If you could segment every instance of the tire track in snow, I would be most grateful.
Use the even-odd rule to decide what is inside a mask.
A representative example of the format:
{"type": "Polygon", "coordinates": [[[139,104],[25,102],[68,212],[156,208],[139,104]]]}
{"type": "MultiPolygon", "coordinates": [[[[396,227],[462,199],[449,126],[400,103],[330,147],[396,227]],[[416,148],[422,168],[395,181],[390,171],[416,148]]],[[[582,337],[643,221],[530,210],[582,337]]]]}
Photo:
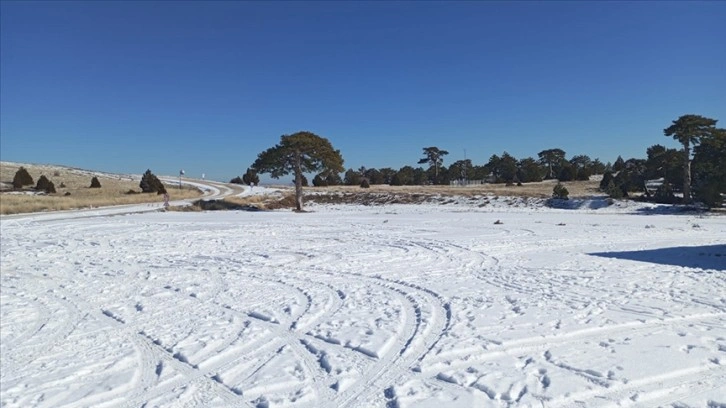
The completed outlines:
{"type": "Polygon", "coordinates": [[[580,343],[587,338],[598,338],[604,336],[612,337],[615,333],[622,333],[635,334],[656,328],[665,327],[675,323],[697,321],[701,320],[726,317],[726,313],[706,313],[687,316],[667,318],[642,322],[636,321],[606,326],[596,327],[578,330],[562,334],[524,338],[504,342],[491,348],[485,352],[474,356],[465,353],[466,360],[450,361],[452,356],[447,356],[444,362],[431,362],[427,365],[422,367],[421,372],[425,375],[432,375],[443,370],[455,369],[469,366],[473,363],[486,361],[504,356],[514,356],[529,352],[538,351],[542,352],[551,347],[571,343],[580,343]]]}
{"type": "MultiPolygon", "coordinates": [[[[160,328],[152,337],[204,341],[210,338],[203,333],[208,326],[204,320],[208,315],[219,321],[233,313],[223,310],[225,304],[236,309],[235,320],[253,321],[253,325],[274,328],[260,339],[248,342],[240,338],[245,348],[229,348],[235,337],[226,326],[219,327],[213,348],[190,349],[194,367],[181,375],[177,386],[169,389],[152,384],[137,400],[140,404],[148,401],[151,407],[157,397],[180,393],[179,388],[185,388],[184,403],[211,406],[213,395],[226,392],[212,383],[216,371],[242,363],[245,357],[274,356],[279,347],[300,343],[286,357],[305,366],[305,384],[321,383],[324,388],[332,378],[316,354],[306,348],[301,339],[318,343],[303,333],[320,324],[336,321],[329,326],[335,329],[339,321],[352,318],[373,319],[380,316],[381,301],[392,300],[389,304],[402,310],[395,320],[402,329],[397,332],[395,345],[378,359],[360,357],[363,353],[341,346],[321,342],[320,349],[340,351],[360,358],[363,374],[345,391],[334,395],[342,405],[346,400],[350,406],[396,405],[395,388],[403,379],[424,379],[455,390],[463,388],[430,377],[432,364],[440,364],[443,357],[432,355],[440,341],[449,331],[459,330],[458,315],[451,317],[452,306],[456,313],[471,300],[435,294],[436,284],[445,284],[446,273],[473,275],[472,270],[484,271],[492,279],[486,284],[498,289],[503,298],[493,297],[505,306],[504,295],[523,294],[518,300],[534,300],[541,292],[540,285],[547,276],[532,276],[539,271],[552,275],[551,293],[568,291],[568,277],[555,281],[557,271],[567,272],[565,264],[540,269],[519,264],[508,270],[509,275],[521,275],[507,281],[507,265],[517,256],[509,256],[504,247],[492,251],[503,262],[496,266],[484,245],[468,251],[466,241],[462,244],[417,236],[403,237],[404,231],[385,233],[367,232],[364,224],[353,237],[336,236],[337,242],[318,235],[345,230],[331,224],[323,227],[300,220],[301,225],[289,231],[301,244],[293,244],[290,237],[275,237],[257,233],[275,229],[279,224],[252,225],[247,232],[255,238],[235,240],[230,238],[236,231],[214,231],[214,242],[201,245],[199,239],[208,239],[210,234],[183,238],[184,249],[179,244],[182,238],[173,240],[173,244],[164,243],[157,229],[177,233],[194,234],[197,230],[194,225],[191,232],[183,226],[174,225],[176,218],[171,222],[162,221],[151,226],[136,225],[139,234],[150,235],[143,242],[133,238],[132,232],[96,246],[80,242],[78,246],[68,245],[65,250],[90,255],[88,260],[81,260],[83,272],[73,276],[73,268],[68,268],[53,283],[62,283],[79,296],[90,300],[98,314],[106,296],[114,306],[111,315],[125,320],[130,329],[115,329],[132,337],[137,328],[164,322],[162,317],[144,318],[155,306],[146,303],[144,312],[130,319],[123,306],[133,305],[138,292],[147,291],[151,293],[167,284],[169,297],[153,298],[159,310],[180,308],[172,317],[187,314],[190,322],[171,327],[173,331],[160,328]],[[258,307],[274,309],[281,324],[259,321],[246,315],[258,307]],[[340,294],[356,290],[362,293],[357,308],[364,313],[353,314],[340,294]],[[128,259],[122,258],[122,247],[129,244],[143,250],[144,254],[128,259]],[[248,301],[245,297],[245,280],[256,282],[248,289],[261,292],[248,301]],[[256,258],[239,250],[272,255],[275,259],[256,258]],[[437,316],[426,323],[427,310],[436,311],[437,316]],[[287,306],[292,307],[292,313],[281,314],[279,310],[287,306]],[[214,254],[208,258],[196,258],[194,253],[214,254]],[[414,277],[425,276],[407,283],[409,269],[414,277]],[[236,270],[228,274],[219,271],[228,266],[236,270]],[[146,257],[153,258],[154,262],[138,265],[146,257]],[[410,371],[417,366],[423,367],[424,373],[410,371]],[[388,249],[388,243],[399,245],[399,249],[388,249]],[[100,259],[93,259],[94,250],[101,253],[100,259]],[[144,273],[150,273],[151,280],[144,280],[144,273]],[[309,251],[306,247],[309,241],[315,243],[309,251]],[[107,292],[95,291],[108,285],[107,292]],[[250,247],[234,247],[241,242],[250,247]],[[188,337],[184,330],[195,330],[188,337]],[[131,297],[130,303],[124,301],[124,297],[131,297]],[[430,284],[427,277],[436,277],[430,284]],[[236,293],[233,288],[244,288],[236,293]],[[192,291],[199,296],[190,297],[192,291]]],[[[559,342],[546,336],[517,338],[525,343],[506,342],[491,348],[492,352],[502,348],[516,355],[538,352],[560,345],[576,344],[591,337],[583,335],[559,342]]],[[[138,346],[148,345],[174,371],[177,364],[187,364],[173,356],[177,351],[175,341],[164,343],[165,347],[153,345],[152,339],[140,338],[138,346]]],[[[67,234],[94,235],[88,241],[97,241],[102,231],[91,227],[74,229],[72,221],[60,227],[67,234]]],[[[638,303],[626,306],[647,320],[657,315],[658,310],[649,310],[638,303]]],[[[137,379],[139,384],[154,380],[157,368],[144,366],[137,379]]],[[[718,303],[707,307],[693,306],[676,310],[673,314],[684,314],[689,311],[718,310],[718,303]]],[[[558,298],[558,301],[580,302],[585,300],[582,291],[571,291],[573,296],[558,298]]],[[[721,378],[717,368],[701,374],[712,385],[721,378]]],[[[656,400],[657,395],[647,395],[648,384],[640,388],[642,401],[656,400]]],[[[615,390],[608,398],[629,398],[630,389],[624,389],[622,395],[615,390]]],[[[244,405],[251,403],[234,392],[229,399],[244,405]]],[[[608,290],[594,281],[585,291],[608,290]]],[[[708,291],[702,291],[689,299],[705,301],[708,291]]],[[[46,260],[40,259],[31,265],[44,267],[46,260]]],[[[643,333],[623,327],[623,334],[643,333]]],[[[309,401],[294,405],[319,406],[309,401]]],[[[536,255],[546,246],[529,252],[536,255]]],[[[42,245],[52,245],[50,236],[42,245]]],[[[36,288],[28,287],[30,294],[37,293],[36,288]]],[[[679,379],[688,379],[690,374],[684,373],[679,379]]],[[[114,319],[106,314],[97,319],[114,319]]],[[[597,280],[598,274],[585,270],[597,280]]],[[[582,396],[592,402],[596,397],[582,396]]],[[[199,215],[188,215],[197,221],[199,215]]],[[[681,297],[682,302],[687,303],[689,298],[681,297]]],[[[47,228],[36,224],[31,228],[47,228]]],[[[616,290],[630,288],[624,285],[616,290]]]]}
{"type": "MultiPolygon", "coordinates": [[[[153,382],[151,358],[146,347],[140,342],[135,340],[130,332],[118,318],[97,308],[81,300],[75,295],[71,293],[61,285],[53,291],[55,299],[64,301],[66,309],[78,311],[75,315],[76,319],[67,319],[66,322],[73,320],[73,324],[61,331],[56,332],[54,336],[46,337],[44,343],[18,347],[14,350],[31,357],[23,363],[27,365],[40,356],[47,358],[51,357],[60,348],[59,352],[66,353],[66,345],[61,346],[70,336],[81,339],[99,332],[113,333],[114,338],[123,338],[136,352],[138,363],[138,367],[132,379],[133,384],[117,387],[114,393],[110,390],[104,393],[86,395],[76,401],[79,405],[95,405],[107,398],[119,398],[124,388],[133,389],[141,388],[146,390],[153,382]],[[81,331],[77,334],[73,334],[78,328],[80,323],[89,318],[102,323],[102,327],[94,332],[81,331]],[[37,354],[33,352],[28,353],[29,349],[41,348],[45,350],[37,354]],[[88,311],[81,316],[80,310],[88,311]]],[[[65,398],[65,394],[61,392],[50,396],[47,402],[51,406],[65,398]]],[[[6,386],[22,381],[22,377],[4,380],[6,386]]],[[[113,371],[113,367],[105,367],[103,375],[107,375],[113,371]]],[[[65,378],[60,380],[62,386],[62,381],[69,381],[65,378]]]]}
{"type": "MultiPolygon", "coordinates": [[[[148,399],[149,395],[155,395],[192,382],[202,380],[206,382],[213,383],[213,387],[217,388],[222,387],[208,375],[213,367],[205,371],[194,371],[195,367],[181,360],[170,352],[158,346],[145,336],[138,333],[138,325],[144,322],[131,323],[105,310],[98,308],[92,304],[82,300],[76,295],[63,288],[57,288],[58,297],[73,306],[73,310],[79,310],[96,311],[88,313],[97,319],[105,322],[109,326],[104,330],[112,330],[116,335],[126,338],[140,354],[139,359],[139,380],[141,389],[138,396],[132,394],[127,397],[128,400],[138,400],[128,406],[137,406],[148,399]],[[153,381],[156,377],[157,365],[159,361],[172,367],[184,375],[181,380],[161,389],[152,389],[153,381]]],[[[227,406],[247,406],[244,402],[239,400],[237,395],[228,390],[220,394],[227,406]]],[[[77,324],[69,331],[73,332],[77,324]]],[[[43,346],[47,348],[47,341],[43,346]]],[[[220,293],[217,289],[214,294],[220,293]]]]}
{"type": "Polygon", "coordinates": [[[550,402],[557,405],[566,406],[576,403],[587,403],[593,401],[592,406],[604,405],[631,406],[663,406],[667,404],[674,406],[681,398],[692,397],[708,391],[713,391],[713,384],[721,384],[726,384],[726,369],[722,366],[712,364],[705,366],[687,368],[637,379],[624,383],[616,383],[610,384],[606,387],[594,387],[585,391],[576,391],[564,397],[555,397],[550,402]]]}
{"type": "MultiPolygon", "coordinates": [[[[50,309],[41,302],[37,297],[32,299],[23,292],[17,293],[15,286],[0,285],[0,313],[2,313],[2,342],[0,346],[4,349],[10,350],[15,348],[19,345],[28,343],[31,338],[39,333],[49,323],[51,314],[50,309]],[[38,316],[31,322],[26,324],[27,328],[20,333],[12,337],[7,334],[13,326],[19,325],[14,322],[17,317],[1,312],[6,312],[18,307],[17,304],[21,302],[26,302],[24,309],[32,308],[38,316]]],[[[27,317],[28,312],[22,314],[27,317]]]]}
{"type": "MultiPolygon", "coordinates": [[[[362,275],[356,275],[356,280],[351,283],[348,274],[343,275],[328,271],[317,270],[316,274],[329,276],[328,282],[343,279],[350,285],[358,286],[362,280],[381,288],[406,304],[410,304],[410,310],[406,315],[406,322],[403,329],[408,335],[400,336],[397,340],[399,350],[395,352],[390,352],[376,359],[373,366],[366,370],[364,378],[356,380],[356,385],[349,386],[346,391],[336,395],[328,385],[334,380],[328,373],[326,368],[311,356],[318,356],[305,345],[310,341],[302,337],[291,335],[283,330],[279,325],[272,323],[278,333],[278,337],[287,339],[287,344],[293,348],[297,356],[302,356],[314,379],[314,383],[321,383],[327,387],[317,386],[317,393],[321,397],[314,406],[319,406],[324,401],[328,401],[336,406],[346,405],[353,398],[360,398],[360,393],[366,391],[378,394],[379,390],[368,390],[356,391],[362,384],[369,385],[372,378],[376,378],[380,381],[387,382],[380,378],[382,373],[391,371],[392,365],[401,358],[420,329],[420,320],[413,322],[410,316],[416,316],[419,307],[415,298],[395,285],[406,286],[378,278],[366,277],[362,275]],[[317,365],[317,369],[310,368],[317,365]]],[[[295,331],[301,332],[310,327],[314,327],[317,321],[325,321],[339,310],[340,306],[339,301],[336,306],[330,307],[314,320],[298,327],[296,323],[302,315],[289,326],[295,331]]],[[[332,299],[343,300],[345,288],[337,289],[331,283],[315,282],[316,285],[321,285],[327,288],[332,299]]],[[[291,279],[286,275],[279,279],[267,279],[271,283],[280,283],[280,280],[291,279]]],[[[247,274],[246,276],[264,280],[261,276],[254,274],[247,274]]],[[[292,285],[292,289],[304,292],[304,288],[292,285]]],[[[396,372],[408,371],[409,367],[404,367],[396,372]]],[[[305,283],[313,282],[312,278],[307,278],[305,283]]],[[[300,278],[293,281],[301,282],[300,278]]],[[[341,349],[348,349],[341,345],[341,349]]]]}
{"type": "MultiPolygon", "coordinates": [[[[435,343],[449,322],[442,322],[442,318],[435,312],[439,309],[430,306],[432,315],[427,330],[424,330],[421,315],[422,308],[419,301],[423,299],[431,303],[440,305],[441,297],[429,290],[422,290],[418,286],[390,280],[380,277],[372,277],[353,273],[357,281],[367,281],[382,288],[409,305],[409,311],[406,315],[405,333],[399,336],[397,341],[398,349],[379,357],[372,367],[365,371],[363,376],[356,380],[356,384],[351,386],[345,391],[334,397],[329,406],[348,406],[369,405],[372,400],[380,399],[383,394],[383,390],[390,388],[392,381],[402,374],[410,372],[411,367],[418,357],[411,346],[414,341],[421,343],[425,346],[435,343]],[[413,295],[410,291],[419,291],[413,295]]],[[[330,271],[326,272],[333,277],[341,276],[330,271]]]]}
{"type": "MultiPolygon", "coordinates": [[[[187,386],[196,382],[201,382],[215,390],[214,395],[221,398],[225,406],[236,407],[247,407],[251,405],[238,394],[228,387],[213,378],[212,374],[213,369],[202,370],[187,362],[176,354],[173,354],[148,338],[142,338],[148,345],[148,349],[152,350],[154,356],[154,360],[159,362],[164,366],[172,367],[175,372],[182,376],[178,379],[175,377],[166,381],[161,385],[145,390],[137,395],[128,398],[125,406],[130,407],[137,407],[155,398],[167,395],[169,392],[181,387],[187,386]]],[[[160,370],[155,367],[154,372],[160,370]]],[[[139,334],[140,338],[145,335],[139,334]]]]}
{"type": "MultiPolygon", "coordinates": [[[[198,365],[190,363],[184,355],[171,349],[164,348],[159,341],[139,329],[143,322],[132,324],[120,321],[106,313],[100,312],[117,329],[115,333],[127,336],[140,353],[141,387],[136,393],[129,395],[124,398],[128,407],[138,407],[157,397],[163,396],[181,387],[186,387],[193,383],[200,383],[215,390],[214,395],[222,399],[225,405],[230,407],[249,406],[237,393],[212,378],[212,374],[217,367],[216,365],[206,365],[203,369],[198,365]],[[171,367],[180,377],[174,376],[160,384],[158,383],[160,372],[167,367],[171,367]]],[[[256,344],[250,344],[243,350],[238,350],[238,353],[248,352],[256,344]]]]}
{"type": "MultiPolygon", "coordinates": [[[[215,289],[210,292],[206,294],[208,298],[215,299],[219,298],[220,289],[222,289],[222,285],[219,284],[215,285],[215,289]]],[[[172,286],[167,285],[165,288],[170,292],[183,297],[187,296],[177,288],[176,289],[172,286]]],[[[222,279],[218,279],[220,275],[216,274],[212,274],[214,275],[217,281],[223,281],[222,279]]],[[[213,366],[206,371],[211,372],[217,367],[213,366]]],[[[298,350],[298,354],[304,355],[309,353],[303,353],[298,350]]],[[[105,317],[112,317],[112,314],[106,314],[105,317]]],[[[295,344],[294,342],[290,342],[291,344],[295,344]]],[[[169,361],[172,361],[170,360],[166,359],[169,361]]],[[[246,317],[248,316],[243,316],[246,317]]],[[[164,356],[167,357],[169,356],[164,356]]]]}
{"type": "MultiPolygon", "coordinates": [[[[47,281],[41,281],[47,296],[37,297],[32,300],[41,307],[41,311],[47,313],[45,317],[41,317],[42,322],[34,331],[30,332],[28,337],[21,338],[22,343],[15,342],[7,345],[3,355],[4,359],[19,367],[24,367],[41,357],[49,354],[61,344],[74,331],[78,324],[84,317],[83,313],[64,296],[57,293],[59,288],[52,285],[47,281]],[[65,312],[59,315],[58,310],[65,312]],[[51,321],[50,316],[55,316],[51,321]]],[[[7,382],[15,381],[23,375],[16,378],[4,378],[7,382]]],[[[7,369],[12,373],[22,372],[22,370],[7,369]]]]}
{"type": "MultiPolygon", "coordinates": [[[[137,356],[138,366],[134,378],[138,378],[138,383],[133,384],[132,389],[138,390],[124,397],[125,400],[132,400],[146,392],[155,384],[157,362],[162,360],[166,356],[154,352],[154,350],[145,339],[140,337],[134,324],[127,324],[125,320],[104,309],[101,309],[63,288],[62,294],[63,298],[74,304],[76,309],[88,311],[86,315],[104,323],[103,330],[112,332],[114,337],[120,337],[125,339],[135,349],[137,356]]],[[[87,332],[80,335],[88,335],[87,332]]]]}
{"type": "Polygon", "coordinates": [[[372,400],[371,396],[376,397],[381,393],[381,386],[389,383],[391,378],[409,369],[405,365],[406,356],[404,357],[405,352],[410,343],[401,338],[412,338],[418,330],[420,322],[415,319],[416,305],[410,299],[394,289],[380,284],[378,285],[395,295],[399,299],[409,303],[409,311],[405,315],[405,321],[403,325],[403,335],[397,336],[396,342],[398,349],[387,353],[377,359],[353,385],[338,395],[326,406],[331,407],[345,406],[352,407],[364,400],[368,403],[372,400]]]}
{"type": "MultiPolygon", "coordinates": [[[[396,353],[390,352],[378,360],[374,366],[366,371],[363,377],[358,379],[355,384],[335,399],[333,403],[339,406],[353,404],[357,401],[381,398],[384,388],[389,388],[396,376],[408,374],[419,356],[409,352],[413,343],[424,344],[426,349],[431,349],[444,334],[450,325],[450,306],[444,298],[432,291],[404,281],[388,280],[379,275],[368,276],[363,274],[337,273],[317,264],[317,274],[325,273],[333,278],[342,278],[354,282],[366,281],[384,288],[405,303],[410,305],[407,319],[416,321],[405,335],[400,335],[398,340],[399,348],[396,353]],[[435,312],[435,322],[431,322],[426,334],[422,336],[423,329],[420,318],[422,308],[420,302],[435,306],[428,307],[435,312]]],[[[424,265],[430,265],[432,260],[441,263],[443,269],[451,266],[451,262],[458,262],[461,258],[460,252],[469,252],[464,247],[447,246],[447,244],[422,242],[400,241],[393,243],[383,240],[386,247],[394,246],[404,252],[410,252],[412,248],[417,251],[423,250],[427,253],[434,253],[433,257],[428,255],[419,261],[424,265]],[[446,259],[440,260],[443,255],[446,259]]],[[[477,254],[481,259],[468,262],[465,268],[472,268],[491,261],[485,256],[477,254]]],[[[367,240],[377,240],[368,232],[363,232],[367,240]]],[[[360,263],[366,263],[365,259],[356,259],[360,263]]]]}
{"type": "MultiPolygon", "coordinates": [[[[315,283],[310,280],[291,278],[284,275],[276,279],[266,279],[258,274],[248,273],[245,277],[255,279],[268,283],[284,285],[292,290],[303,294],[307,302],[305,309],[295,315],[287,322],[274,322],[267,319],[251,316],[259,320],[275,333],[275,348],[277,348],[277,342],[282,339],[284,344],[292,349],[293,353],[302,361],[311,380],[310,383],[319,401],[330,400],[334,396],[331,388],[325,385],[330,381],[329,375],[321,373],[326,370],[321,365],[316,356],[309,348],[305,346],[304,338],[299,335],[308,327],[314,326],[317,322],[338,310],[341,304],[340,293],[329,284],[315,283]],[[301,282],[318,285],[327,289],[332,300],[330,307],[326,301],[324,309],[315,316],[313,320],[301,325],[299,323],[303,317],[311,312],[313,298],[305,286],[301,286],[301,282]],[[293,281],[299,281],[296,285],[293,281]]],[[[251,371],[260,370],[258,366],[251,371]]],[[[221,367],[220,371],[225,368],[221,367]]]]}
{"type": "MultiPolygon", "coordinates": [[[[261,348],[256,349],[256,353],[260,353],[266,350],[279,348],[281,339],[285,341],[281,343],[290,347],[303,363],[312,381],[311,385],[314,387],[316,394],[320,396],[320,400],[328,400],[332,395],[332,390],[321,385],[324,379],[322,375],[316,374],[318,364],[317,360],[313,359],[309,351],[301,346],[300,338],[293,335],[291,331],[303,315],[310,310],[310,305],[296,316],[292,316],[292,322],[288,330],[283,329],[285,325],[262,318],[262,319],[252,314],[232,309],[218,302],[217,291],[211,298],[213,304],[227,309],[228,313],[235,315],[240,319],[252,317],[272,330],[270,341],[265,340],[266,344],[261,348]]],[[[265,283],[281,284],[305,294],[305,289],[287,282],[283,279],[265,279],[257,274],[249,273],[243,273],[244,279],[255,279],[265,283]]],[[[205,373],[220,384],[224,384],[215,373],[224,371],[228,366],[233,365],[235,361],[227,363],[205,367],[205,373]]],[[[323,285],[336,295],[330,297],[337,300],[340,294],[328,285],[323,285]]],[[[244,390],[232,390],[235,394],[244,392],[244,390]]],[[[313,325],[314,321],[306,325],[313,325]]],[[[208,365],[200,362],[200,365],[208,365]]],[[[260,368],[252,368],[253,371],[260,368]]]]}

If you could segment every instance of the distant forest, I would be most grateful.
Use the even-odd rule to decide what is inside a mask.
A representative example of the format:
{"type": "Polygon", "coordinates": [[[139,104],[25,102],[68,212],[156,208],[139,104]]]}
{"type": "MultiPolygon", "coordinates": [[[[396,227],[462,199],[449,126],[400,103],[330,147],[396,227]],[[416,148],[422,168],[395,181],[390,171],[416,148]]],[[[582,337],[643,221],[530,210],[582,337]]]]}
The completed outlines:
{"type": "Polygon", "coordinates": [[[297,187],[309,186],[305,173],[315,174],[312,186],[359,185],[363,187],[377,184],[400,185],[433,185],[478,182],[517,184],[553,179],[563,182],[578,180],[589,180],[592,175],[602,175],[600,188],[614,198],[624,197],[633,192],[644,192],[650,197],[646,184],[646,180],[658,180],[658,187],[651,198],[660,202],[691,202],[692,197],[710,206],[720,205],[726,192],[726,130],[716,127],[717,120],[697,115],[683,115],[662,131],[682,144],[683,149],[673,149],[657,144],[646,148],[646,157],[623,159],[620,155],[614,163],[603,163],[586,155],[577,155],[567,158],[566,151],[560,148],[551,148],[539,152],[537,158],[529,157],[519,159],[506,152],[492,155],[486,164],[475,164],[470,159],[456,161],[447,166],[443,163],[449,152],[436,146],[424,147],[418,168],[408,165],[396,170],[392,168],[374,168],[344,169],[342,156],[326,139],[309,132],[299,132],[292,135],[283,135],[280,144],[261,153],[242,179],[238,177],[231,181],[246,184],[260,181],[256,173],[270,173],[273,178],[294,173],[297,187]],[[677,200],[676,194],[683,198],[677,200]]]}

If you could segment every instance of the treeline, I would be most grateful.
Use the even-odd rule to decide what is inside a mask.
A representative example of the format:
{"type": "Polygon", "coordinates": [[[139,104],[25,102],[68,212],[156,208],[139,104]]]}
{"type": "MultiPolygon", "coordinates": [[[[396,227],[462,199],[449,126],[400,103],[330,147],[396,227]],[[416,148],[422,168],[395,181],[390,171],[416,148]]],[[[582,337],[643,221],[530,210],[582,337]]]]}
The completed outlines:
{"type": "Polygon", "coordinates": [[[645,192],[645,197],[661,203],[691,202],[692,197],[710,207],[719,206],[723,201],[723,194],[726,190],[726,130],[715,127],[717,120],[697,115],[684,115],[672,122],[672,125],[664,130],[664,135],[672,137],[683,145],[683,149],[672,149],[656,144],[646,149],[646,159],[632,158],[624,161],[619,157],[611,172],[606,172],[600,184],[600,188],[614,198],[626,197],[632,192],[645,192]],[[646,187],[646,180],[662,179],[662,182],[652,194],[646,187]]]}
{"type": "Polygon", "coordinates": [[[479,180],[483,182],[512,184],[517,183],[537,182],[547,179],[557,179],[561,181],[586,180],[593,174],[601,174],[614,168],[610,163],[604,164],[598,159],[592,159],[586,155],[577,155],[567,160],[565,151],[558,148],[545,150],[539,153],[537,159],[530,157],[518,159],[505,151],[501,155],[493,154],[486,164],[474,164],[471,159],[458,160],[447,167],[443,163],[443,157],[449,152],[433,147],[423,148],[425,157],[419,163],[429,163],[428,168],[407,165],[398,169],[388,168],[371,168],[347,169],[342,178],[337,174],[329,174],[323,173],[316,175],[313,181],[313,186],[344,185],[359,185],[365,180],[371,185],[379,184],[400,185],[424,185],[449,184],[453,181],[479,180]]]}
{"type": "Polygon", "coordinates": [[[417,164],[428,164],[428,168],[405,166],[397,170],[391,168],[370,168],[348,169],[341,178],[336,174],[326,172],[316,175],[313,181],[313,186],[321,186],[342,184],[363,186],[377,184],[403,185],[449,184],[453,181],[480,180],[484,182],[514,184],[556,179],[563,182],[577,180],[589,180],[592,175],[603,175],[599,188],[614,198],[628,197],[631,192],[645,193],[645,198],[664,203],[674,203],[680,201],[678,194],[686,204],[693,197],[709,206],[717,206],[723,202],[723,195],[726,190],[726,130],[715,127],[717,120],[695,115],[682,115],[664,130],[664,135],[674,138],[683,145],[682,149],[668,148],[659,144],[646,148],[646,158],[630,158],[626,160],[619,156],[614,163],[604,163],[585,155],[576,155],[568,159],[563,149],[555,148],[540,151],[537,158],[529,157],[518,159],[505,151],[501,155],[493,154],[486,163],[478,165],[467,159],[457,161],[446,167],[443,158],[450,153],[435,146],[423,148],[423,156],[417,164]],[[649,180],[662,180],[655,192],[649,191],[645,184],[649,180]]]}
{"type": "Polygon", "coordinates": [[[302,210],[302,187],[308,185],[306,174],[315,174],[312,181],[314,186],[347,185],[369,186],[373,184],[406,185],[449,184],[453,181],[474,181],[515,184],[553,179],[561,181],[588,180],[595,174],[603,174],[601,189],[613,197],[622,197],[633,191],[648,192],[646,180],[663,179],[654,195],[663,201],[675,202],[675,192],[681,191],[682,202],[690,203],[693,197],[710,206],[720,205],[726,190],[726,130],[715,127],[717,120],[697,115],[688,114],[680,117],[663,131],[665,136],[673,138],[683,145],[683,149],[670,149],[658,144],[646,148],[646,159],[632,158],[625,160],[619,156],[613,165],[585,155],[576,155],[568,159],[563,149],[555,148],[540,151],[537,157],[516,158],[507,152],[492,155],[486,164],[475,164],[469,159],[459,160],[448,166],[444,166],[444,157],[450,153],[435,146],[423,148],[423,157],[418,162],[429,167],[374,168],[344,169],[342,154],[326,139],[306,130],[281,136],[280,143],[260,153],[243,178],[235,178],[232,182],[252,183],[259,173],[269,173],[272,178],[294,174],[297,209],[302,210]],[[680,189],[677,180],[682,180],[680,189]]]}
{"type": "MultiPolygon", "coordinates": [[[[480,180],[487,183],[502,183],[511,184],[535,182],[552,179],[563,182],[589,180],[592,175],[602,175],[601,190],[614,198],[628,197],[632,193],[647,193],[646,180],[663,179],[663,184],[652,197],[658,202],[676,202],[675,195],[683,193],[682,184],[684,176],[684,151],[657,144],[646,148],[646,159],[636,158],[624,159],[619,155],[614,163],[604,163],[597,158],[593,159],[586,155],[576,155],[568,159],[565,150],[557,148],[540,151],[537,158],[529,157],[518,159],[506,151],[499,155],[493,154],[486,164],[476,165],[469,159],[456,161],[447,167],[443,163],[443,157],[449,152],[433,147],[423,148],[425,156],[422,160],[429,164],[428,168],[407,165],[400,168],[349,168],[341,175],[335,172],[324,171],[314,176],[311,184],[306,176],[302,175],[302,186],[306,187],[311,185],[317,187],[341,185],[357,186],[380,185],[402,186],[407,185],[447,185],[454,181],[465,181],[480,180]]],[[[718,198],[715,193],[719,188],[712,180],[726,180],[726,158],[725,143],[719,139],[706,139],[696,147],[692,165],[696,187],[696,197],[707,203],[715,203],[718,198]]],[[[243,177],[236,177],[230,182],[241,184],[259,183],[259,177],[254,170],[248,168],[243,177]]]]}

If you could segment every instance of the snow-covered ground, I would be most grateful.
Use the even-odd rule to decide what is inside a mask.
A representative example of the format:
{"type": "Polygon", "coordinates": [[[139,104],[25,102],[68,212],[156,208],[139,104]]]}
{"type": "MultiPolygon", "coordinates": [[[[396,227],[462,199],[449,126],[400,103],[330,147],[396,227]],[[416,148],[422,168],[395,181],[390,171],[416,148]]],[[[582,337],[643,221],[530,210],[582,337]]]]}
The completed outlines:
{"type": "Polygon", "coordinates": [[[313,213],[271,212],[158,212],[138,214],[51,217],[42,215],[1,219],[0,257],[0,402],[3,407],[152,407],[162,406],[231,407],[482,407],[527,406],[538,407],[609,406],[726,407],[726,216],[666,215],[637,206],[586,205],[577,211],[508,203],[488,206],[466,205],[312,206],[313,213]]]}

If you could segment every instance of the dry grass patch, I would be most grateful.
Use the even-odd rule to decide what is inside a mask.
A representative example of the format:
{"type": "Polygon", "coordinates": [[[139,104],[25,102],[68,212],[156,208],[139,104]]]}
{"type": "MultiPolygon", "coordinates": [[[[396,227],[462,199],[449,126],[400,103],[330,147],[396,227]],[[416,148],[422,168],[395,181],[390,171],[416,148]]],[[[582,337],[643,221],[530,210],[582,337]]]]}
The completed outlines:
{"type": "Polygon", "coordinates": [[[237,196],[230,197],[226,197],[220,200],[198,200],[187,206],[174,206],[167,208],[167,211],[184,212],[213,211],[222,211],[226,210],[237,211],[259,211],[283,209],[295,207],[295,202],[294,195],[287,195],[283,196],[277,195],[258,195],[254,196],[239,197],[237,196]]]}
{"type": "MultiPolygon", "coordinates": [[[[520,197],[526,199],[547,199],[552,197],[554,187],[558,181],[546,181],[537,183],[526,183],[520,186],[507,186],[503,184],[489,184],[474,186],[403,186],[373,185],[365,189],[353,186],[304,187],[304,203],[381,205],[394,204],[419,204],[435,200],[442,204],[456,202],[455,197],[463,197],[475,200],[483,196],[504,197],[520,197]]],[[[295,199],[294,192],[288,188],[283,197],[277,196],[261,196],[229,197],[224,200],[243,206],[254,206],[258,208],[270,210],[295,208],[295,199]]],[[[601,195],[598,181],[573,181],[562,183],[569,191],[572,198],[601,195]]],[[[487,200],[481,205],[487,205],[487,200]]]]}
{"type": "Polygon", "coordinates": [[[276,195],[260,195],[237,197],[226,197],[224,201],[241,206],[253,207],[264,210],[273,210],[291,208],[295,208],[296,204],[294,194],[288,194],[280,195],[274,194],[276,195]]]}
{"type": "MultiPolygon", "coordinates": [[[[44,175],[54,183],[57,193],[53,194],[37,194],[30,188],[26,188],[21,192],[4,192],[0,194],[0,214],[11,214],[74,209],[119,205],[147,203],[162,203],[163,199],[161,195],[140,193],[139,180],[126,176],[107,174],[59,166],[43,165],[24,165],[36,183],[40,176],[44,175]],[[91,181],[94,176],[100,181],[101,188],[90,188],[91,181]],[[135,194],[128,194],[131,190],[135,194]]],[[[169,185],[167,189],[171,200],[175,200],[200,197],[203,193],[195,188],[186,187],[181,189],[176,186],[169,185]]],[[[10,184],[21,164],[2,162],[0,166],[0,182],[10,184]]]]}
{"type": "Polygon", "coordinates": [[[266,202],[272,198],[270,196],[258,195],[253,196],[237,196],[225,197],[224,201],[234,204],[242,206],[256,206],[264,208],[266,202]]]}
{"type": "MultiPolygon", "coordinates": [[[[441,185],[419,186],[405,186],[371,185],[368,189],[363,189],[358,186],[343,186],[311,187],[305,188],[305,192],[313,198],[315,193],[322,194],[336,193],[349,194],[397,195],[401,196],[412,195],[414,201],[418,201],[416,195],[435,196],[461,196],[466,197],[488,195],[536,198],[552,198],[553,189],[558,181],[544,181],[535,183],[524,183],[520,186],[500,184],[487,184],[472,186],[457,186],[441,185]]],[[[601,194],[598,181],[574,181],[560,183],[568,189],[571,198],[584,197],[601,194]]]]}

